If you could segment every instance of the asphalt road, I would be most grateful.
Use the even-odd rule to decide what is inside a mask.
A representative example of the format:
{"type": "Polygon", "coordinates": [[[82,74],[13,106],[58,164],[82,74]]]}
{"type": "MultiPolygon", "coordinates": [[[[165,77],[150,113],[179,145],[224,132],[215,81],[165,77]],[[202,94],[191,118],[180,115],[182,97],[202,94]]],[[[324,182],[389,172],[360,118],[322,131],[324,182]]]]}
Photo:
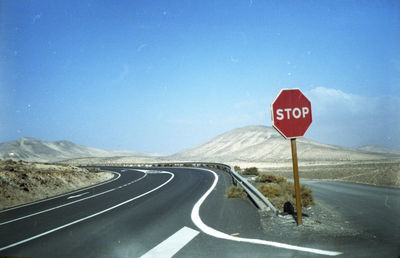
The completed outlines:
{"type": "MultiPolygon", "coordinates": [[[[180,251],[191,256],[214,256],[203,244],[216,244],[214,237],[202,233],[192,221],[191,215],[194,205],[210,188],[216,179],[211,172],[197,169],[166,168],[161,169],[170,173],[148,173],[122,168],[106,168],[120,173],[121,177],[107,184],[77,192],[50,200],[6,211],[0,213],[0,255],[39,257],[139,257],[145,254],[177,232],[185,228],[193,230],[198,233],[190,243],[191,247],[178,249],[175,253],[178,257],[180,251]]],[[[225,201],[224,194],[227,186],[231,185],[231,179],[224,172],[218,171],[218,183],[211,193],[210,200],[212,205],[204,205],[199,214],[206,224],[210,220],[229,233],[235,233],[241,229],[246,229],[248,234],[261,230],[258,212],[249,200],[239,200],[225,201]],[[246,216],[246,221],[237,226],[239,216],[246,216]]],[[[219,246],[221,255],[233,252],[246,256],[246,249],[236,245],[236,250],[225,250],[219,246]]]]}
{"type": "MultiPolygon", "coordinates": [[[[339,239],[321,243],[302,240],[289,242],[270,235],[260,222],[260,213],[248,199],[226,199],[224,195],[226,190],[231,184],[231,179],[225,172],[186,168],[158,168],[159,172],[153,171],[149,172],[124,168],[106,168],[119,173],[115,180],[105,184],[29,205],[0,212],[0,255],[35,257],[166,257],[304,257],[312,256],[319,257],[324,254],[334,254],[339,251],[344,256],[356,254],[351,246],[341,248],[339,239]]],[[[393,199],[388,199],[386,203],[389,207],[399,205],[395,190],[393,199]]],[[[337,188],[326,190],[329,199],[329,192],[336,194],[337,188]]],[[[312,181],[316,189],[320,186],[312,181]]],[[[315,194],[319,195],[318,190],[314,190],[315,194]]],[[[395,226],[397,220],[393,217],[395,226]]]]}
{"type": "Polygon", "coordinates": [[[342,246],[350,252],[363,256],[388,257],[400,257],[400,189],[342,182],[303,181],[302,183],[308,185],[313,191],[313,196],[317,201],[326,205],[340,213],[347,221],[351,222],[352,226],[360,229],[365,233],[369,235],[369,239],[365,239],[360,243],[356,244],[357,239],[352,239],[353,241],[343,243],[342,246]]]}

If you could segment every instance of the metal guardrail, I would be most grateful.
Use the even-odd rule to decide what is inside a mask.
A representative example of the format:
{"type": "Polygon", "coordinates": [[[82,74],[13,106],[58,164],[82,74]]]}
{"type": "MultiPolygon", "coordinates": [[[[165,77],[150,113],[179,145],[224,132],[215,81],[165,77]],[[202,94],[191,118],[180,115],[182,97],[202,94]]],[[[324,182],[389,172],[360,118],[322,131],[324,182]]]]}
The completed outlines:
{"type": "Polygon", "coordinates": [[[242,176],[237,172],[235,171],[234,167],[221,163],[197,162],[175,162],[171,163],[169,162],[167,163],[152,163],[126,164],[101,164],[108,166],[128,166],[151,167],[211,167],[223,170],[230,174],[235,185],[239,184],[258,207],[263,210],[272,210],[278,216],[279,212],[266,197],[262,194],[250,183],[242,176]]]}
{"type": "Polygon", "coordinates": [[[233,178],[235,178],[236,182],[240,184],[240,185],[246,192],[249,196],[257,205],[260,209],[268,209],[272,210],[278,216],[279,212],[266,197],[262,194],[251,184],[244,178],[238,173],[235,171],[233,167],[229,166],[230,168],[230,172],[233,178]]]}

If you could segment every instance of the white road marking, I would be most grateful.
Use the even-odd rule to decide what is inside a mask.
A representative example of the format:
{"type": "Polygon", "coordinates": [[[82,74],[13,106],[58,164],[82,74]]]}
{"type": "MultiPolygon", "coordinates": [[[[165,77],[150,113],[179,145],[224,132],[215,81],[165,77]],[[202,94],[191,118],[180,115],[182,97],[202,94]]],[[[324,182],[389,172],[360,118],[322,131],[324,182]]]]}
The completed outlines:
{"type": "Polygon", "coordinates": [[[150,173],[153,171],[149,170],[135,169],[133,170],[145,173],[150,173]]]}
{"type": "Polygon", "coordinates": [[[208,196],[216,186],[218,181],[218,175],[214,171],[206,169],[201,169],[212,173],[214,176],[214,181],[212,185],[208,190],[198,201],[194,206],[192,210],[191,217],[193,222],[200,230],[209,235],[217,238],[235,241],[239,242],[243,242],[264,245],[272,246],[280,248],[306,252],[330,256],[334,256],[342,254],[341,252],[323,250],[303,247],[291,245],[283,243],[276,242],[258,239],[254,239],[237,237],[221,232],[204,224],[200,217],[199,213],[201,205],[208,196]]]}
{"type": "Polygon", "coordinates": [[[388,205],[388,201],[389,197],[387,194],[384,205],[388,208],[392,208],[388,205]]]}
{"type": "Polygon", "coordinates": [[[47,212],[63,207],[71,205],[75,203],[79,202],[96,197],[122,188],[127,186],[133,183],[135,183],[141,180],[148,175],[147,174],[146,172],[141,178],[135,180],[128,183],[115,188],[110,189],[106,191],[96,194],[80,199],[67,203],[50,208],[24,216],[0,223],[0,226],[17,221],[41,214],[47,212]]]}
{"type": "Polygon", "coordinates": [[[75,195],[73,195],[66,198],[68,199],[72,199],[80,197],[84,195],[89,194],[89,192],[86,192],[81,194],[75,195]]]}
{"type": "Polygon", "coordinates": [[[164,257],[171,257],[177,253],[181,249],[195,237],[200,233],[200,232],[187,227],[184,227],[178,231],[162,242],[153,248],[141,257],[141,258],[164,257]]]}
{"type": "Polygon", "coordinates": [[[151,193],[159,189],[170,182],[174,177],[174,174],[170,172],[165,171],[161,171],[158,173],[163,174],[170,174],[171,176],[167,181],[149,191],[135,197],[106,209],[83,218],[76,220],[58,227],[42,233],[31,237],[0,248],[0,252],[7,249],[27,242],[36,239],[54,232],[67,227],[75,224],[89,219],[104,213],[119,207],[133,201],[151,193]]]}
{"type": "Polygon", "coordinates": [[[106,184],[110,183],[120,178],[121,174],[117,172],[107,171],[116,174],[118,175],[114,178],[105,182],[91,186],[81,189],[63,194],[48,198],[32,202],[18,206],[9,208],[4,210],[0,211],[0,213],[6,212],[24,207],[47,201],[62,197],[72,194],[90,189],[96,187],[106,184]]]}

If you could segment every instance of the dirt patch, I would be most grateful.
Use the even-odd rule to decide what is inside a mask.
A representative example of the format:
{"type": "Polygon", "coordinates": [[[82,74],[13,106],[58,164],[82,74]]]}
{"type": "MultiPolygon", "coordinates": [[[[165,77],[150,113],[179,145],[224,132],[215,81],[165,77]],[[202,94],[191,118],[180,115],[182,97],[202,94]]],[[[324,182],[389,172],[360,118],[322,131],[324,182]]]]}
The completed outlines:
{"type": "Polygon", "coordinates": [[[32,163],[20,161],[17,162],[9,160],[8,161],[0,160],[0,210],[27,203],[76,190],[82,188],[108,180],[112,178],[113,174],[109,172],[101,172],[97,173],[88,171],[87,169],[75,167],[67,165],[63,165],[36,163],[32,163]]]}

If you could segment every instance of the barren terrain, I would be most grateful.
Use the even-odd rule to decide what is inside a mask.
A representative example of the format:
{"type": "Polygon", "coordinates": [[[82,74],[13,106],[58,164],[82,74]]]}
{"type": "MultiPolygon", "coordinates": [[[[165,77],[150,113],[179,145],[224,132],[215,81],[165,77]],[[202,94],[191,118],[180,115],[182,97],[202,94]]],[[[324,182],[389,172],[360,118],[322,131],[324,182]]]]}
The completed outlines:
{"type": "Polygon", "coordinates": [[[58,165],[35,163],[31,163],[20,161],[16,162],[10,160],[6,161],[0,160],[0,210],[30,202],[61,194],[102,182],[112,178],[113,174],[109,172],[91,172],[87,169],[74,167],[67,165],[58,165]]]}
{"type": "MultiPolygon", "coordinates": [[[[186,162],[190,161],[199,162],[219,162],[234,166],[238,164],[241,168],[258,167],[261,173],[266,172],[284,176],[288,178],[292,177],[290,142],[282,137],[275,129],[265,126],[248,126],[241,128],[235,129],[220,135],[200,145],[169,156],[157,154],[130,152],[106,152],[64,141],[54,142],[48,142],[30,138],[23,138],[15,142],[3,143],[0,149],[0,157],[9,157],[15,160],[19,158],[29,161],[55,160],[60,163],[75,166],[106,165],[122,166],[126,165],[186,162]]],[[[317,142],[302,137],[297,139],[297,152],[299,160],[300,174],[300,179],[337,180],[385,186],[400,187],[400,150],[393,150],[385,147],[368,145],[356,149],[330,145],[317,142]]]]}
{"type": "MultiPolygon", "coordinates": [[[[400,187],[400,160],[386,160],[384,161],[362,162],[351,162],[332,164],[304,164],[299,166],[300,179],[326,180],[335,181],[343,181],[381,186],[400,187]]],[[[292,164],[288,163],[278,166],[274,166],[271,164],[266,164],[260,167],[260,173],[271,173],[289,178],[293,178],[292,164]]]]}
{"type": "MultiPolygon", "coordinates": [[[[249,126],[229,131],[214,138],[205,143],[167,157],[166,158],[178,160],[196,160],[222,162],[283,162],[291,160],[291,156],[290,141],[282,137],[276,130],[271,127],[263,126],[249,126]]],[[[391,153],[372,152],[325,144],[310,140],[306,138],[301,137],[297,139],[297,153],[300,160],[309,162],[350,161],[359,161],[378,160],[395,158],[399,158],[399,154],[391,153]]]]}
{"type": "Polygon", "coordinates": [[[0,143],[0,158],[6,160],[10,159],[16,161],[21,160],[31,162],[55,162],[68,159],[86,157],[105,157],[126,156],[149,157],[156,157],[161,156],[164,154],[137,152],[138,151],[110,151],[76,144],[69,141],[57,141],[51,142],[29,137],[23,137],[18,140],[9,142],[0,143]]]}

